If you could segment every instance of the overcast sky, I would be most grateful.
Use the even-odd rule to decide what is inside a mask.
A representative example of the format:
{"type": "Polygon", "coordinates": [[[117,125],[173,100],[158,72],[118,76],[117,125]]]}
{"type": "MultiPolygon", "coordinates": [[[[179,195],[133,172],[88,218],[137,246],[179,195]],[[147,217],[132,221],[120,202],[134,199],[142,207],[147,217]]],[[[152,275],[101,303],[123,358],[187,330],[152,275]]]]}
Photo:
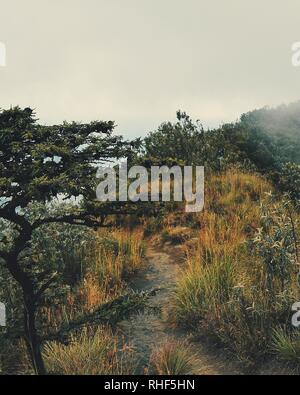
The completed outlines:
{"type": "Polygon", "coordinates": [[[7,67],[0,67],[0,108],[6,108],[12,105],[29,106],[35,108],[40,121],[47,124],[61,122],[65,120],[88,121],[98,119],[115,120],[119,126],[117,131],[128,136],[138,136],[156,128],[163,121],[173,119],[177,109],[185,110],[193,117],[212,127],[224,122],[235,120],[243,112],[266,105],[275,105],[300,99],[300,69],[291,65],[291,44],[300,40],[300,0],[25,0],[0,0],[0,41],[6,44],[7,58],[7,67]]]}

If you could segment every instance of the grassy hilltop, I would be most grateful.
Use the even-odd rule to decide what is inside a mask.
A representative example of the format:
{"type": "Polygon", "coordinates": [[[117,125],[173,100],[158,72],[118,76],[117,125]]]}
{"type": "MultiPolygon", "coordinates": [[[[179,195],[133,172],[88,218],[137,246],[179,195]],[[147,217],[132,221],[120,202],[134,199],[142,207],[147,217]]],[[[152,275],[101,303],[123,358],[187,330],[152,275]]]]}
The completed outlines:
{"type": "Polygon", "coordinates": [[[166,122],[142,141],[127,142],[113,134],[114,123],[110,122],[94,122],[90,124],[65,124],[45,127],[37,124],[32,110],[16,108],[0,112],[0,299],[7,307],[7,327],[0,330],[0,374],[149,374],[194,374],[219,373],[229,369],[236,373],[298,373],[300,353],[300,332],[292,323],[292,306],[300,300],[299,270],[300,128],[300,107],[297,103],[272,109],[262,109],[243,115],[238,123],[222,125],[217,130],[204,130],[200,122],[195,122],[179,111],[177,123],[166,122]],[[95,200],[95,162],[127,156],[129,164],[152,165],[205,165],[205,207],[201,213],[185,213],[183,203],[98,204],[95,200]],[[64,197],[82,197],[78,205],[63,200],[64,197]]]}

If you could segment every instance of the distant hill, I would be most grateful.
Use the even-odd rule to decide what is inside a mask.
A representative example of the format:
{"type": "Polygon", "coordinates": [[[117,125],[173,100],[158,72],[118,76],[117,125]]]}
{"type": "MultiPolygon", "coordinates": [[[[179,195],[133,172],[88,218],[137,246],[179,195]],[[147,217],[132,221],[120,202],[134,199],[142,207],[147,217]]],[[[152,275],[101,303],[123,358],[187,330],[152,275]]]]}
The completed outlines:
{"type": "Polygon", "coordinates": [[[292,161],[300,164],[300,101],[287,105],[283,105],[273,108],[266,107],[261,109],[252,111],[242,115],[240,122],[243,126],[256,129],[266,133],[274,138],[280,156],[283,161],[292,161]]]}

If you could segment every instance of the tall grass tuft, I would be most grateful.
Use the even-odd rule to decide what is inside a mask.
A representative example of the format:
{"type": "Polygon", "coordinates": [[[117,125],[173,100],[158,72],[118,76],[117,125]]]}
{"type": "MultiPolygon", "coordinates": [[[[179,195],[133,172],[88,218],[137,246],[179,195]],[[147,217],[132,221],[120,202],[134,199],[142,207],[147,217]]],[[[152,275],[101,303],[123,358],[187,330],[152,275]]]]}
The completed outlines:
{"type": "Polygon", "coordinates": [[[196,374],[199,369],[199,362],[195,356],[189,345],[185,341],[181,342],[174,340],[170,339],[164,343],[158,348],[152,352],[150,362],[152,368],[155,374],[162,375],[187,375],[196,374]]]}
{"type": "Polygon", "coordinates": [[[49,373],[61,375],[112,375],[133,374],[135,369],[132,351],[126,346],[119,347],[119,340],[113,335],[109,329],[105,328],[99,328],[94,332],[86,328],[78,335],[73,335],[69,345],[64,345],[55,342],[47,343],[44,348],[43,356],[49,373]]]}
{"type": "Polygon", "coordinates": [[[280,359],[286,362],[293,363],[300,363],[300,335],[292,335],[285,330],[282,326],[281,328],[274,329],[272,339],[271,349],[275,354],[280,359]]]}
{"type": "Polygon", "coordinates": [[[234,287],[238,282],[235,269],[235,263],[228,257],[224,257],[221,261],[215,259],[207,265],[196,258],[189,260],[187,269],[182,274],[178,282],[174,297],[175,307],[175,311],[176,321],[185,322],[196,323],[208,314],[214,313],[217,314],[223,304],[229,302],[234,287]]]}

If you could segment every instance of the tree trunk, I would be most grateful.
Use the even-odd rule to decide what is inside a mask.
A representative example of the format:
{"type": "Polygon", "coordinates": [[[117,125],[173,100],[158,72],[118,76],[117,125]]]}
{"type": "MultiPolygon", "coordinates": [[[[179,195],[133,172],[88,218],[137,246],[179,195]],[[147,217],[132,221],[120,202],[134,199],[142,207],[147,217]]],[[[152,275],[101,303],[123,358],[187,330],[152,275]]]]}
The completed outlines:
{"type": "Polygon", "coordinates": [[[36,317],[36,306],[34,300],[26,295],[24,295],[24,304],[25,308],[24,313],[24,318],[25,334],[28,351],[33,365],[34,370],[37,375],[45,375],[46,371],[43,360],[41,352],[41,343],[36,329],[36,325],[35,321],[36,317]]]}

